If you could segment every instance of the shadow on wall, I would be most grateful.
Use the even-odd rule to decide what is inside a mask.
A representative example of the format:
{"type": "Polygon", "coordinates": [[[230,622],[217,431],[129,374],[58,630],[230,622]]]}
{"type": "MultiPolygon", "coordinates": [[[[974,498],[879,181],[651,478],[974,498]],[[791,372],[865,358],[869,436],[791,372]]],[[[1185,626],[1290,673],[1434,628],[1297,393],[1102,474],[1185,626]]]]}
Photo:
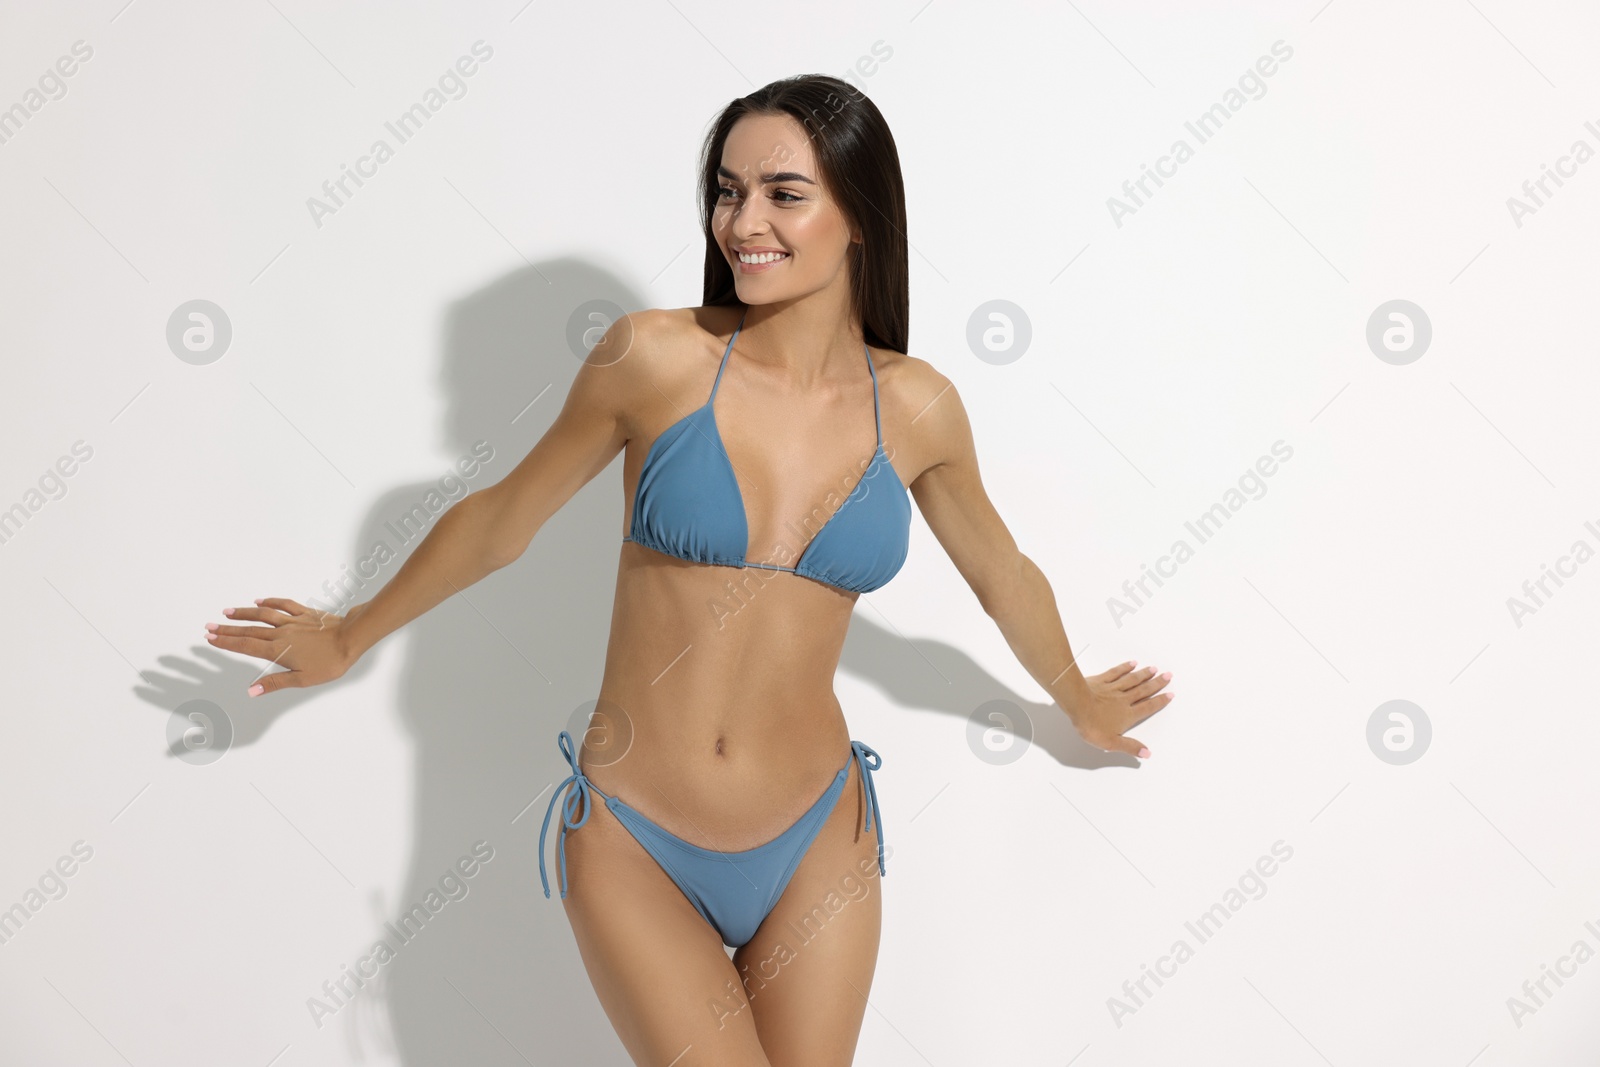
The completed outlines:
{"type": "MultiPolygon", "coordinates": [[[[404,637],[400,712],[413,737],[417,761],[412,858],[401,895],[373,916],[375,929],[424,900],[477,841],[487,841],[495,856],[470,880],[468,895],[443,907],[385,969],[386,985],[370,1005],[384,1012],[399,1060],[410,1067],[446,1063],[523,1065],[550,1062],[629,1066],[630,1061],[589,984],[559,898],[545,899],[538,875],[538,830],[552,789],[569,772],[555,740],[575,712],[591,707],[602,677],[621,538],[620,463],[614,462],[548,520],[522,558],[445,601],[387,640],[404,637]]],[[[565,340],[572,309],[597,297],[631,310],[645,305],[617,279],[579,260],[554,260],[512,275],[449,306],[444,317],[440,384],[448,401],[444,438],[448,456],[466,456],[480,439],[491,443],[495,457],[471,483],[475,489],[502,479],[530,450],[558,414],[581,363],[565,340]]],[[[418,486],[386,494],[369,515],[362,543],[420,498],[418,486]]]]}
{"type": "MultiPolygon", "coordinates": [[[[567,1063],[630,1065],[587,979],[559,898],[545,899],[538,875],[538,831],[551,790],[567,771],[555,739],[572,715],[592,702],[601,680],[621,540],[620,465],[614,462],[550,519],[522,558],[438,605],[390,636],[336,683],[272,694],[258,705],[243,693],[267,663],[203,646],[159,661],[171,673],[143,672],[157,685],[135,687],[135,694],[167,715],[190,699],[206,700],[225,710],[235,731],[231,747],[255,744],[281,717],[363,681],[377,657],[401,655],[399,711],[415,751],[413,842],[404,884],[395,898],[375,889],[366,903],[371,920],[339,947],[351,969],[383,939],[392,953],[352,998],[336,986],[355,982],[329,969],[335,988],[322,996],[331,1014],[284,1039],[297,1043],[335,1038],[353,1063],[389,1054],[405,1065],[567,1063]],[[469,878],[458,874],[461,859],[479,863],[469,878]]],[[[474,492],[501,479],[523,458],[555,419],[581,363],[566,341],[572,309],[600,298],[630,310],[644,306],[617,278],[579,260],[542,261],[449,305],[443,317],[440,387],[446,403],[442,447],[451,460],[493,454],[465,484],[474,492]]],[[[380,541],[394,554],[362,588],[291,595],[309,606],[340,609],[374,596],[433,525],[402,521],[440,487],[437,480],[394,487],[374,502],[344,559],[367,560],[380,541]]],[[[409,432],[366,410],[373,435],[409,432]]],[[[311,990],[285,990],[299,1000],[311,990]]]]}
{"type": "MultiPolygon", "coordinates": [[[[232,746],[254,744],[279,717],[367,676],[376,655],[402,655],[400,712],[416,752],[414,840],[404,886],[394,900],[375,890],[369,900],[370,928],[353,934],[352,966],[382,938],[394,954],[353,998],[327,996],[331,1018],[285,1040],[327,1039],[333,1026],[352,1061],[390,1053],[404,1065],[568,1063],[629,1067],[630,1061],[590,986],[558,896],[555,860],[549,859],[553,896],[546,900],[538,876],[538,831],[552,789],[569,772],[556,744],[561,728],[580,729],[602,677],[621,539],[620,465],[615,462],[547,522],[523,557],[410,622],[335,684],[271,694],[268,708],[245,707],[244,690],[265,664],[200,645],[193,661],[163,656],[163,688],[135,687],[136,695],[168,714],[188,699],[208,699],[228,711],[237,729],[232,746]],[[469,879],[451,876],[480,840],[494,851],[469,879]]],[[[445,314],[441,384],[449,407],[444,432],[446,454],[463,458],[487,440],[494,455],[467,483],[475,491],[504,477],[538,440],[558,413],[580,364],[565,340],[571,309],[599,297],[631,309],[644,305],[614,277],[577,260],[556,260],[514,274],[450,306],[445,314]]],[[[870,680],[893,704],[962,717],[990,700],[1009,698],[1033,718],[1033,742],[1065,765],[1088,768],[1136,762],[1084,746],[1056,708],[1021,699],[958,650],[937,641],[909,640],[856,614],[840,667],[870,680]]],[[[437,483],[397,486],[374,503],[347,559],[363,559],[380,540],[398,553],[350,602],[368,600],[423,537],[403,540],[400,521],[437,483]]],[[[404,432],[369,412],[375,434],[404,432]]],[[[926,798],[907,797],[892,806],[910,812],[926,798]]],[[[314,606],[336,606],[321,592],[314,606]]]]}

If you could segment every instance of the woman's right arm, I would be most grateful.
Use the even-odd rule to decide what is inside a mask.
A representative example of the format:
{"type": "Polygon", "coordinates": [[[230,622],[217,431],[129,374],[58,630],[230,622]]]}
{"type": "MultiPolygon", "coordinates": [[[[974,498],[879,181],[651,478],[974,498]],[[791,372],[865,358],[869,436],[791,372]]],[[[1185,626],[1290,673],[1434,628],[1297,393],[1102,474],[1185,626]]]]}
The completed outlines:
{"type": "Polygon", "coordinates": [[[353,607],[343,617],[306,608],[288,599],[267,598],[254,607],[231,609],[230,619],[264,622],[267,626],[215,626],[212,645],[284,665],[290,669],[261,677],[250,695],[286,687],[305,687],[338,678],[381,639],[464,588],[519,558],[545,521],[613,460],[631,435],[632,391],[641,387],[625,356],[653,316],[647,312],[631,314],[613,324],[581,365],[559,414],[525,458],[500,481],[468,495],[444,512],[390,580],[368,601],[353,607]]]}
{"type": "Polygon", "coordinates": [[[544,523],[615,458],[628,439],[624,379],[631,377],[626,362],[615,355],[631,332],[628,317],[612,325],[581,366],[554,421],[527,455],[502,480],[467,496],[444,513],[398,571],[349,625],[345,643],[351,664],[385,636],[461,590],[520,557],[544,523]]]}

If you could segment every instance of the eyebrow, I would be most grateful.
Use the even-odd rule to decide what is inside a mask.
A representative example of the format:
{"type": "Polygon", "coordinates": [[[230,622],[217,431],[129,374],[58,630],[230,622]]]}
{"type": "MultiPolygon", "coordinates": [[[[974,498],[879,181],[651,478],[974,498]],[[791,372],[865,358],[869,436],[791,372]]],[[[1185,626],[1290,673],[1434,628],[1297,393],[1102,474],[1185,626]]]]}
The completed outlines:
{"type": "MultiPolygon", "coordinates": [[[[786,182],[801,182],[815,185],[814,181],[805,175],[798,172],[788,171],[782,171],[766,175],[761,175],[757,177],[758,182],[766,184],[776,184],[786,182]]],[[[717,175],[732,181],[740,180],[734,172],[727,167],[718,165],[717,175]]]]}

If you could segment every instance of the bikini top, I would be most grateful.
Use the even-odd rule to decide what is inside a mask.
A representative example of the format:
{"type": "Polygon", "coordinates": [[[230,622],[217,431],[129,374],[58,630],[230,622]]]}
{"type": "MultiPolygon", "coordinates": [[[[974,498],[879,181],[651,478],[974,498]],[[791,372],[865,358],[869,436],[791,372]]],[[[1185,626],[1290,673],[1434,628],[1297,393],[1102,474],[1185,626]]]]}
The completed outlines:
{"type": "Polygon", "coordinates": [[[717,427],[713,404],[722,373],[744,321],[744,315],[727,345],[707,402],[662,432],[649,448],[641,470],[633,502],[629,535],[622,539],[680,559],[704,564],[779,570],[802,575],[847,591],[868,592],[882,587],[898,572],[908,553],[911,510],[909,496],[883,449],[877,380],[869,349],[865,350],[873,384],[877,447],[861,477],[840,507],[824,521],[791,568],[747,560],[748,526],[742,495],[717,427]]]}

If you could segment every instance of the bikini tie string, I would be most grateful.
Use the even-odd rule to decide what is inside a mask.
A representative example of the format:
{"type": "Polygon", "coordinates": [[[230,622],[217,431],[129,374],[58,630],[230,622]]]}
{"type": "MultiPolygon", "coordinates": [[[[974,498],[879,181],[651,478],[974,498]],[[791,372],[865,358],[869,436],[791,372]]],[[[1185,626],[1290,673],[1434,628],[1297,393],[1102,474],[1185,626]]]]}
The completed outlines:
{"type": "Polygon", "coordinates": [[[540,868],[545,897],[551,896],[545,864],[545,845],[549,822],[558,796],[571,785],[577,788],[566,793],[563,804],[562,826],[558,836],[558,868],[560,879],[560,895],[563,900],[567,895],[567,885],[564,848],[567,833],[585,824],[592,810],[592,799],[589,780],[580,767],[576,747],[569,732],[563,729],[559,736],[560,749],[573,772],[559,784],[552,795],[541,830],[539,852],[540,868]],[[581,808],[582,816],[574,821],[574,816],[581,808]]]}
{"type": "Polygon", "coordinates": [[[884,838],[881,818],[874,780],[869,772],[878,769],[881,765],[881,758],[875,750],[859,741],[852,741],[851,745],[859,767],[861,779],[866,789],[868,800],[865,829],[873,829],[875,824],[878,842],[878,862],[881,875],[886,873],[884,855],[884,838]]]}

